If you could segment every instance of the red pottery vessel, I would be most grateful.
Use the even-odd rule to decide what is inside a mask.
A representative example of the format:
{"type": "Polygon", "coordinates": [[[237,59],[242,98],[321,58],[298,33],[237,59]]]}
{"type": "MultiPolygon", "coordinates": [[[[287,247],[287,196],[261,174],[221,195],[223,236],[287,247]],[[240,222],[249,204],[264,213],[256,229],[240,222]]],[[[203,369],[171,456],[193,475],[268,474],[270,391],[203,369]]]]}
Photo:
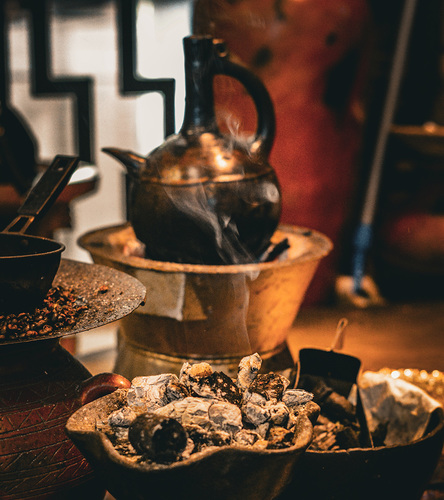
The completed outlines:
{"type": "Polygon", "coordinates": [[[5,500],[45,499],[103,499],[106,490],[98,480],[87,462],[65,433],[65,426],[69,416],[84,404],[120,388],[129,387],[129,381],[117,374],[101,374],[94,376],[78,361],[60,345],[58,339],[51,339],[0,346],[0,499],[5,500]]]}
{"type": "MultiPolygon", "coordinates": [[[[358,164],[364,120],[363,96],[368,64],[367,58],[370,18],[367,0],[285,0],[278,2],[271,0],[198,0],[195,5],[193,27],[195,34],[206,34],[223,39],[232,56],[237,58],[262,80],[272,99],[276,117],[276,134],[269,160],[276,172],[282,191],[282,223],[310,227],[326,235],[333,241],[334,250],[320,265],[307,293],[304,305],[326,301],[332,293],[347,224],[351,224],[352,211],[358,177],[358,164]]],[[[221,130],[226,128],[248,134],[255,128],[256,113],[248,97],[236,81],[218,76],[215,85],[215,104],[221,130]]]]}

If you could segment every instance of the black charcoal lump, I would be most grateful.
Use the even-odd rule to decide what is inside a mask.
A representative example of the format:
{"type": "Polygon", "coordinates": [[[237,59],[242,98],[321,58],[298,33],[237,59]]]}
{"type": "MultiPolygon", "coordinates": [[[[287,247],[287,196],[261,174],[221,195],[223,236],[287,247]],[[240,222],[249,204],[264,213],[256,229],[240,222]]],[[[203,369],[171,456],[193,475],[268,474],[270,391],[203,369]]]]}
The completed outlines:
{"type": "Polygon", "coordinates": [[[128,433],[128,438],[131,444],[137,452],[159,463],[169,463],[175,461],[181,453],[185,450],[188,441],[188,437],[183,427],[177,420],[152,413],[146,413],[136,417],[130,425],[128,433]]]}
{"type": "MultiPolygon", "coordinates": [[[[360,448],[360,426],[356,412],[356,407],[345,397],[334,390],[322,377],[306,375],[299,380],[299,385],[311,393],[313,400],[318,406],[320,410],[320,414],[314,427],[314,435],[313,440],[310,446],[310,450],[323,451],[334,451],[342,449],[360,448]]],[[[284,399],[290,397],[287,393],[284,399]]]]}

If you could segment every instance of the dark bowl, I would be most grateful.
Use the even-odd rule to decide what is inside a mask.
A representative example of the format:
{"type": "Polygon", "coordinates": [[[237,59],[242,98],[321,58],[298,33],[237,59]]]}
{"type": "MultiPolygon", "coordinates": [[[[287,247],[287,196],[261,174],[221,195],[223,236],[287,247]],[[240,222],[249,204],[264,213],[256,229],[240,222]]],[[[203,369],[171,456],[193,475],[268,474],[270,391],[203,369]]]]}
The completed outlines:
{"type": "Polygon", "coordinates": [[[41,237],[16,233],[0,233],[0,312],[26,311],[40,305],[51,287],[55,276],[59,268],[62,253],[65,249],[64,245],[56,241],[41,237]]]}
{"type": "Polygon", "coordinates": [[[302,418],[295,445],[281,450],[258,450],[229,446],[205,450],[192,455],[189,459],[169,465],[156,465],[138,464],[119,454],[104,433],[95,430],[95,421],[104,419],[112,412],[125,404],[127,391],[122,389],[86,405],[74,413],[69,419],[66,426],[66,432],[101,478],[108,491],[119,500],[157,499],[168,500],[204,499],[219,500],[263,500],[276,498],[288,483],[302,456],[312,440],[313,428],[309,418],[302,418]]]}
{"type": "Polygon", "coordinates": [[[441,456],[444,440],[444,411],[438,407],[432,414],[429,426],[424,437],[405,445],[390,446],[371,448],[361,448],[337,451],[307,451],[301,459],[290,483],[278,500],[294,500],[298,499],[323,500],[420,500],[431,478],[441,456]]]}

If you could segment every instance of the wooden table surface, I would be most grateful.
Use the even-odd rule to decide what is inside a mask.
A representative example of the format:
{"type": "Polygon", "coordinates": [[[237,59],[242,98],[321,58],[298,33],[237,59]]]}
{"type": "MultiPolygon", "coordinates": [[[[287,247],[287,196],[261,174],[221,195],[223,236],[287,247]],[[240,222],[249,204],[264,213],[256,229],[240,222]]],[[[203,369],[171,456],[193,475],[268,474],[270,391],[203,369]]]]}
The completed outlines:
{"type": "Polygon", "coordinates": [[[377,370],[384,367],[395,368],[417,368],[429,371],[436,370],[444,371],[444,302],[431,303],[394,304],[385,306],[376,306],[368,309],[344,308],[314,308],[301,310],[288,337],[288,345],[294,359],[297,359],[299,349],[305,347],[330,348],[333,342],[337,325],[341,318],[346,318],[348,322],[345,332],[343,352],[360,358],[363,370],[377,370]]]}

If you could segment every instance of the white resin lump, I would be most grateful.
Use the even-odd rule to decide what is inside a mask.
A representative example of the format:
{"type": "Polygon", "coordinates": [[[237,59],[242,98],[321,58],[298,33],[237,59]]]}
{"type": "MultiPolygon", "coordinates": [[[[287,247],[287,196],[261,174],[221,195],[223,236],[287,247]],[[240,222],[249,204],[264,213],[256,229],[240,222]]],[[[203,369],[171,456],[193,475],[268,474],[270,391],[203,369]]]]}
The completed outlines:
{"type": "MultiPolygon", "coordinates": [[[[188,445],[169,461],[185,460],[192,454],[212,446],[238,446],[256,449],[279,449],[292,446],[296,437],[298,418],[307,415],[312,421],[318,416],[319,406],[312,401],[313,395],[304,390],[289,388],[290,381],[281,374],[271,372],[266,374],[259,374],[262,361],[258,353],[242,358],[239,365],[237,378],[233,379],[222,372],[215,372],[209,363],[184,364],[179,375],[169,374],[135,377],[127,394],[127,404],[110,415],[106,422],[97,422],[97,428],[107,433],[118,451],[129,456],[137,456],[138,443],[128,442],[128,433],[136,417],[143,414],[157,418],[173,419],[181,424],[187,436],[188,445]]],[[[157,461],[153,454],[147,453],[143,460],[157,461]]]]}

